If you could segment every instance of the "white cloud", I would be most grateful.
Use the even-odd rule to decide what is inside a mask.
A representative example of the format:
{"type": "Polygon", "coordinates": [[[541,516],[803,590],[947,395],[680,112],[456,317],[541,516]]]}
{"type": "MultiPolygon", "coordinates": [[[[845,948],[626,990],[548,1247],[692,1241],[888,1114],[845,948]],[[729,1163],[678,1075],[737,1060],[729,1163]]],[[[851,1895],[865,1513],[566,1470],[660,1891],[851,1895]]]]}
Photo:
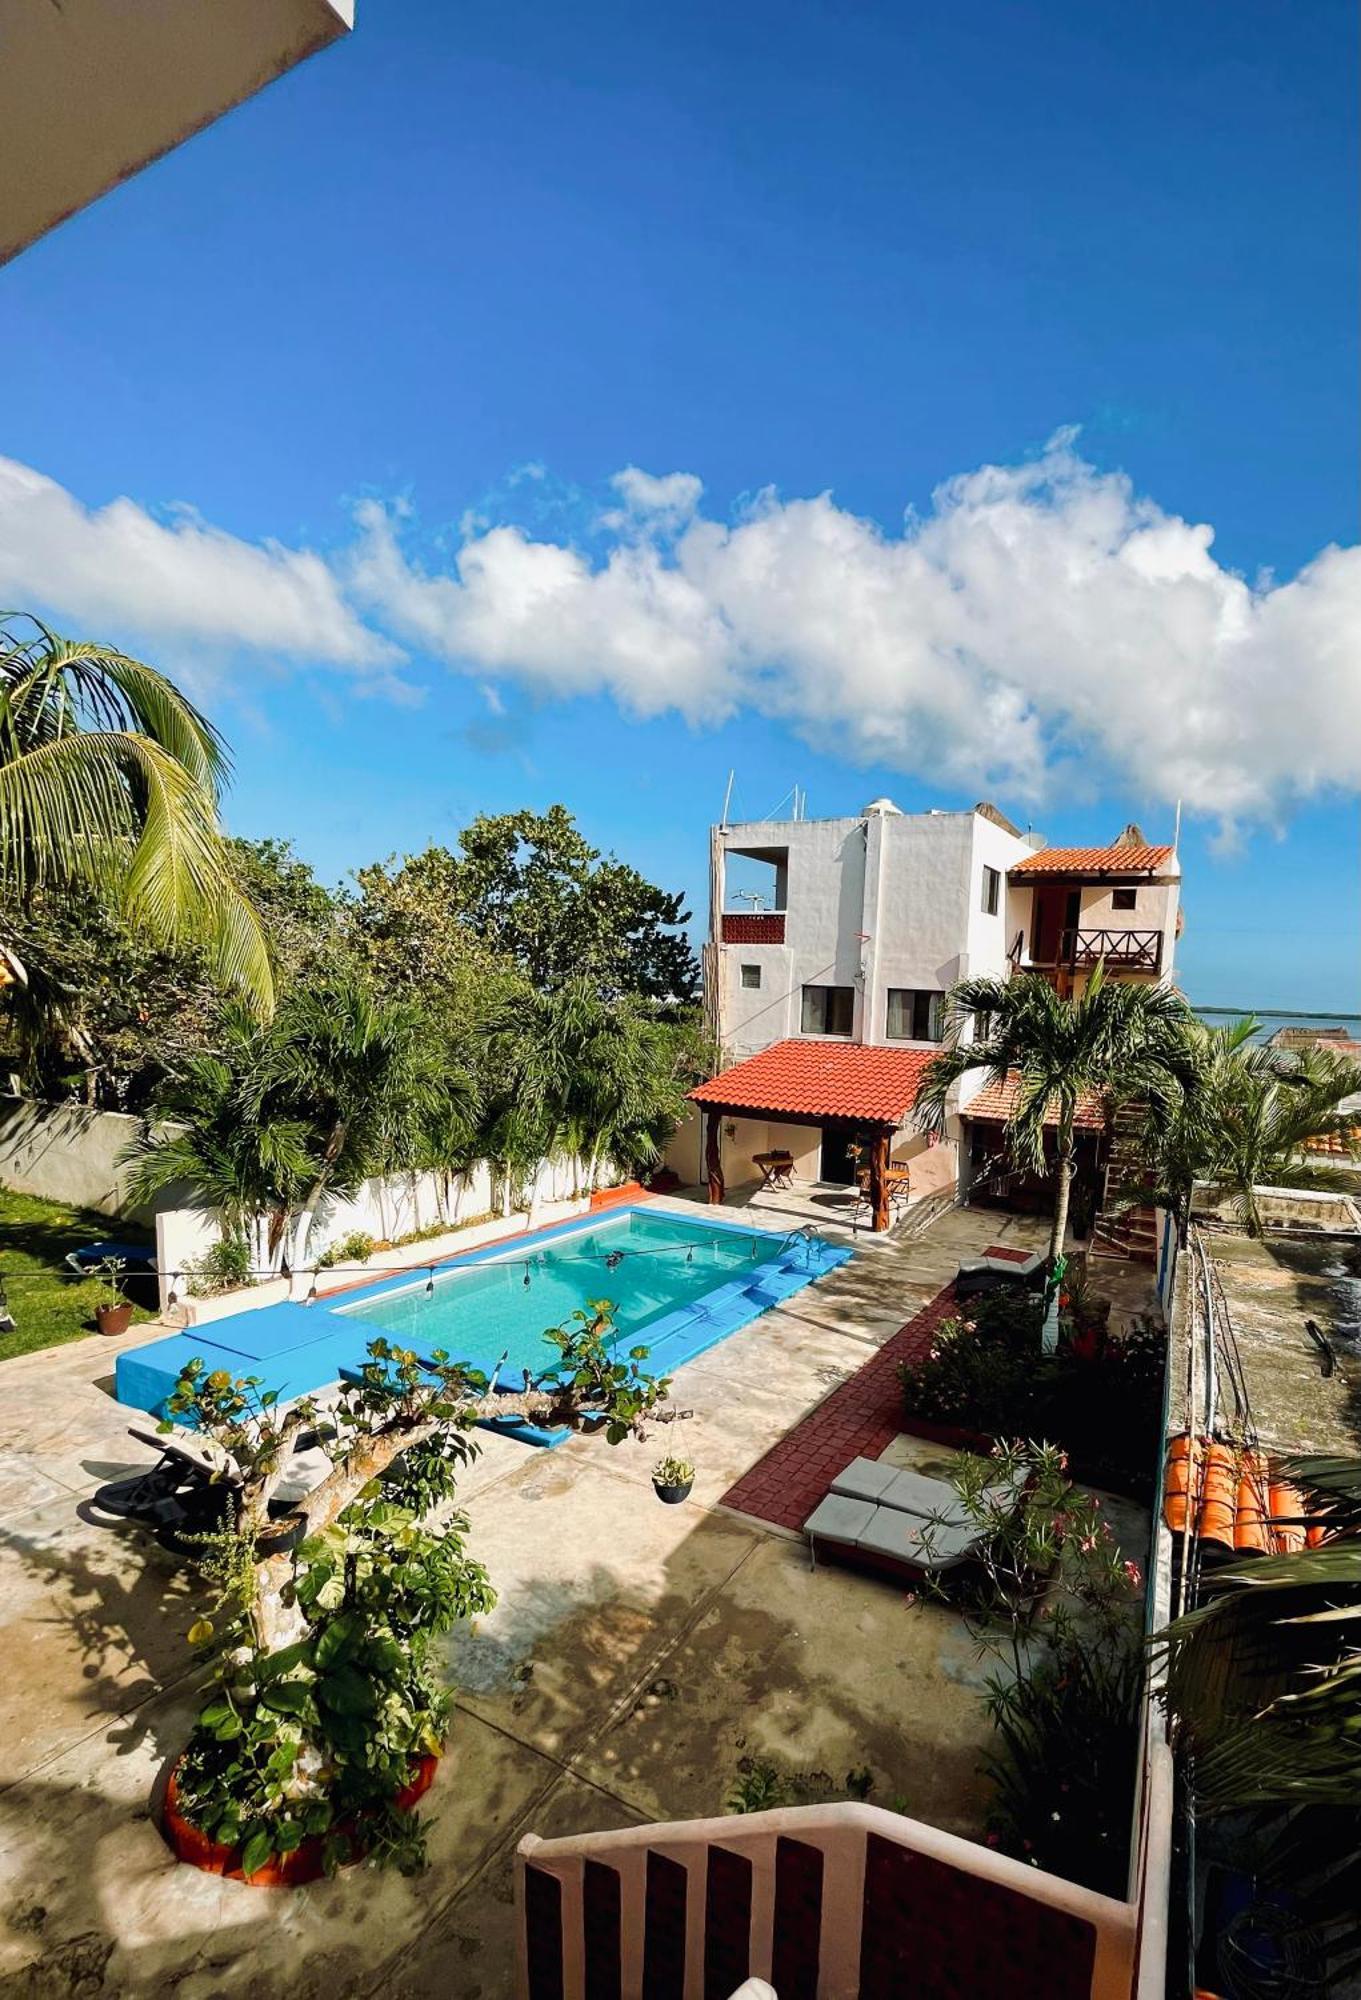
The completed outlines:
{"type": "Polygon", "coordinates": [[[0,457],[0,603],[49,607],[71,629],[117,641],[126,633],[154,643],[205,649],[209,653],[241,649],[366,671],[391,669],[401,658],[399,647],[364,623],[346,602],[335,575],[323,558],[309,551],[243,541],[185,512],[163,523],[126,497],[90,510],[56,482],[15,461],[0,457]]]}
{"type": "Polygon", "coordinates": [[[623,508],[609,511],[600,516],[602,527],[623,532],[635,526],[654,533],[677,530],[695,514],[703,493],[703,484],[696,475],[680,472],[659,476],[649,474],[631,465],[613,476],[610,483],[623,502],[623,508]]]}
{"type": "Polygon", "coordinates": [[[730,522],[705,516],[695,475],[624,470],[612,482],[621,506],[597,520],[598,554],[518,526],[467,523],[451,560],[424,567],[410,549],[415,526],[406,508],[361,504],[354,544],[331,562],[305,551],[247,544],[190,518],[164,526],[125,500],[93,514],[49,480],[0,460],[0,602],[46,601],[77,629],[100,631],[121,618],[149,631],[347,666],[381,689],[407,648],[443,661],[488,689],[510,679],[547,698],[604,693],[634,716],[674,712],[700,727],[753,711],[779,718],[820,748],[913,771],[951,791],[985,786],[1017,804],[1117,783],[1154,803],[1177,799],[1223,823],[1274,818],[1302,797],[1361,784],[1361,550],[1327,548],[1290,582],[1248,581],[1215,561],[1212,529],[1185,521],[1082,459],[1069,433],[1031,462],[982,468],[942,484],[927,511],[892,534],[838,506],[829,494],[789,501],[766,491],[730,522]]]}
{"type": "Polygon", "coordinates": [[[602,560],[504,526],[467,538],[451,571],[430,576],[408,560],[381,508],[366,511],[351,583],[390,630],[463,669],[512,675],[544,694],[607,693],[637,715],[673,710],[702,725],[751,708],[782,719],[820,747],[938,777],[951,788],[986,784],[1018,800],[1041,800],[1056,782],[1095,790],[1114,777],[1152,800],[1175,800],[1225,821],[1272,816],[1298,797],[1361,783],[1361,550],[1328,548],[1291,583],[1252,585],[1214,560],[1210,527],[1186,522],[1080,458],[1072,434],[1060,434],[1041,457],[1016,467],[986,467],[943,484],[927,513],[894,535],[820,497],[787,501],[765,492],[732,524],[698,515],[699,482],[682,474],[660,479],[630,469],[614,481],[629,505],[602,560]]]}

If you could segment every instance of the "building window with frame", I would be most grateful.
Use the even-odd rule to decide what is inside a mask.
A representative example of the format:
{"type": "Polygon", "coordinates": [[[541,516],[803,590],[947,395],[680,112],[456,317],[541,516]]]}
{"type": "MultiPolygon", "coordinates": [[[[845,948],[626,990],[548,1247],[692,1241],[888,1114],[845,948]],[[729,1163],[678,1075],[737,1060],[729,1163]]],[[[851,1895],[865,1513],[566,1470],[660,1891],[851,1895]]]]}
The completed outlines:
{"type": "Polygon", "coordinates": [[[802,990],[801,1031],[804,1035],[823,1035],[848,1037],[853,1033],[854,989],[848,986],[829,986],[805,985],[802,990]]]}
{"type": "Polygon", "coordinates": [[[889,989],[887,996],[886,1037],[891,1040],[935,1042],[940,1042],[944,995],[941,991],[920,989],[889,989]]]}
{"type": "Polygon", "coordinates": [[[1113,888],[1111,898],[1113,911],[1134,911],[1137,906],[1137,890],[1133,887],[1113,888]]]}
{"type": "Polygon", "coordinates": [[[743,963],[740,969],[741,985],[743,989],[754,990],[760,989],[762,984],[761,967],[756,964],[743,963]]]}
{"type": "Polygon", "coordinates": [[[983,869],[981,907],[984,914],[996,915],[1000,908],[1001,872],[997,869],[986,865],[983,869]]]}

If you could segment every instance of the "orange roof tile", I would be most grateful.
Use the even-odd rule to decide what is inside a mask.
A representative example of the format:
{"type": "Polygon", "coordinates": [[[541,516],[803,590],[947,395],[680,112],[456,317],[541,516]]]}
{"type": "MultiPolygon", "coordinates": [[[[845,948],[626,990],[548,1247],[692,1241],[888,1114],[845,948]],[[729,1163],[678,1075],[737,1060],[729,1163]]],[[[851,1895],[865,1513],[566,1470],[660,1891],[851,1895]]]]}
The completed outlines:
{"type": "Polygon", "coordinates": [[[1172,845],[1150,846],[1108,846],[1102,847],[1071,848],[1049,847],[1041,850],[1009,869],[1009,875],[1056,875],[1153,874],[1161,869],[1174,852],[1172,845]]]}
{"type": "Polygon", "coordinates": [[[1274,1554],[1294,1553],[1327,1538],[1328,1530],[1324,1519],[1308,1517],[1308,1505],[1299,1489],[1273,1473],[1265,1452],[1181,1434],[1171,1441],[1168,1452],[1162,1517],[1172,1533],[1184,1533],[1190,1521],[1196,1536],[1235,1551],[1274,1554]]]}
{"type": "MultiPolygon", "coordinates": [[[[1007,1121],[1013,1116],[1020,1100],[1021,1080],[1018,1073],[1012,1072],[1004,1083],[987,1083],[975,1097],[961,1105],[961,1115],[968,1118],[992,1121],[1007,1121]]],[[[1106,1123],[1105,1108],[1099,1095],[1093,1091],[1084,1091],[1079,1096],[1074,1123],[1078,1129],[1103,1129],[1106,1123]]],[[[1057,1125],[1057,1115],[1051,1110],[1046,1115],[1045,1124],[1057,1125]]]]}
{"type": "Polygon", "coordinates": [[[794,1039],[789,1038],[730,1068],[688,1093],[693,1101],[733,1110],[812,1119],[844,1119],[897,1126],[914,1104],[921,1079],[935,1052],[794,1039]]]}

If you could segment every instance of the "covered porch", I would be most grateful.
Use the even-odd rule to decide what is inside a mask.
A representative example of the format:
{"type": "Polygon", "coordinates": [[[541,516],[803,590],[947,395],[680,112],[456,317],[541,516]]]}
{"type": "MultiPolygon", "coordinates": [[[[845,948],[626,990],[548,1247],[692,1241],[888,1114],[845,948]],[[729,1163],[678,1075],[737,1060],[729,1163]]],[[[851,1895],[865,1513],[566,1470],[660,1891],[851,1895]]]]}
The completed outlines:
{"type": "Polygon", "coordinates": [[[863,1199],[873,1231],[887,1231],[897,1210],[956,1181],[955,1148],[937,1144],[909,1123],[919,1087],[935,1051],[787,1040],[731,1067],[689,1093],[699,1112],[699,1178],[712,1204],[730,1203],[732,1183],[752,1190],[762,1201],[834,1203],[848,1221],[856,1218],[863,1199]]]}

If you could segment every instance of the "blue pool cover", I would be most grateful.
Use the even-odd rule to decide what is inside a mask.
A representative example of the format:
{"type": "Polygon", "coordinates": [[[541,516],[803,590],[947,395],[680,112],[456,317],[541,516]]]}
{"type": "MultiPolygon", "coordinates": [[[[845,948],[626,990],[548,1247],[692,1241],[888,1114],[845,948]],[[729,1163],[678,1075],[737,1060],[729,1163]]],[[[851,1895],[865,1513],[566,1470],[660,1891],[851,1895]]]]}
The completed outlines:
{"type": "MultiPolygon", "coordinates": [[[[431,1297],[420,1267],[346,1295],[343,1307],[286,1303],[241,1313],[118,1355],[116,1365],[117,1400],[160,1417],[185,1363],[200,1356],[208,1369],[255,1377],[286,1401],[354,1376],[378,1336],[426,1354],[437,1346],[489,1374],[502,1354],[511,1351],[509,1369],[546,1367],[553,1356],[538,1330],[590,1298],[623,1298],[616,1315],[621,1350],[644,1344],[649,1373],[667,1374],[844,1262],[852,1253],[813,1236],[792,1236],[627,1207],[502,1242],[465,1255],[440,1271],[431,1297]],[[529,1298],[525,1278],[531,1276],[538,1291],[529,1298]]],[[[513,1420],[489,1423],[536,1443],[557,1443],[566,1432],[546,1432],[513,1420]]]]}

